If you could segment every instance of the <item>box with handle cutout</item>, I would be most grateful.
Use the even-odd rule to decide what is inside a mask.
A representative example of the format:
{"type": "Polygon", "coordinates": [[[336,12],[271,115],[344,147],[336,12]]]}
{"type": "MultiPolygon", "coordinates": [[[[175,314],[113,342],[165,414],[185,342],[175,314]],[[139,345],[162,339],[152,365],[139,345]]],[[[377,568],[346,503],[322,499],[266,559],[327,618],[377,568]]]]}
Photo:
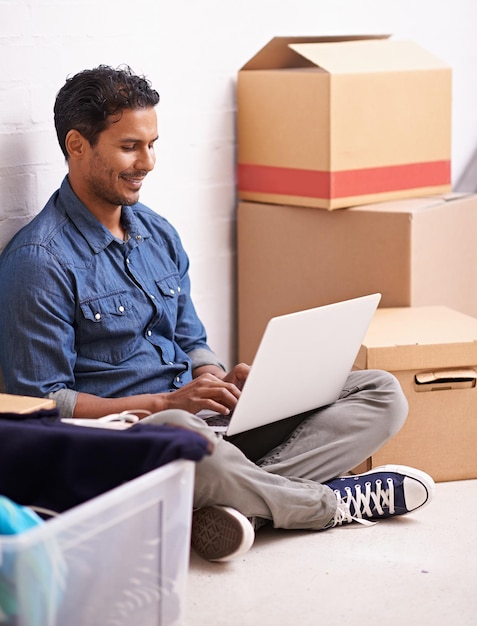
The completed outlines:
{"type": "Polygon", "coordinates": [[[369,328],[355,363],[355,369],[381,369],[392,372],[398,379],[409,403],[409,412],[407,420],[400,432],[372,456],[364,465],[370,468],[389,463],[410,465],[427,472],[437,481],[445,481],[477,478],[477,457],[475,450],[477,435],[477,319],[443,306],[424,306],[378,309],[369,328]]]}

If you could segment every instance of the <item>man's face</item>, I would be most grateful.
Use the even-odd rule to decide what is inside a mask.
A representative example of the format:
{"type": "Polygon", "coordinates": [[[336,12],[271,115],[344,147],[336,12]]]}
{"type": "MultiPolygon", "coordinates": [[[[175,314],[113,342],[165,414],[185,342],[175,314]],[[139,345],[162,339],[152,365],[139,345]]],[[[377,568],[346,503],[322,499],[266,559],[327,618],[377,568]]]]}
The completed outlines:
{"type": "Polygon", "coordinates": [[[118,121],[114,122],[100,134],[97,142],[93,147],[89,147],[89,158],[86,160],[82,184],[87,206],[105,209],[134,204],[138,201],[141,186],[146,175],[154,168],[155,162],[154,144],[157,139],[157,119],[155,109],[151,108],[125,109],[118,121]]]}

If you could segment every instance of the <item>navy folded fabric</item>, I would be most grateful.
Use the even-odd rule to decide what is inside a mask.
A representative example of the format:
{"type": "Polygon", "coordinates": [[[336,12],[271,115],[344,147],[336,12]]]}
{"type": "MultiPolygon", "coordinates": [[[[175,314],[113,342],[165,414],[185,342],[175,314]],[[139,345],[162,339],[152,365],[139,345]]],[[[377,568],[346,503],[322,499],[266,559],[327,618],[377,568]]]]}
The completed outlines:
{"type": "Polygon", "coordinates": [[[113,430],[65,424],[60,421],[57,411],[53,409],[28,414],[0,413],[0,493],[20,504],[46,508],[58,512],[62,512],[158,467],[177,459],[200,460],[208,453],[208,441],[194,431],[172,426],[138,423],[125,430],[113,430]]]}

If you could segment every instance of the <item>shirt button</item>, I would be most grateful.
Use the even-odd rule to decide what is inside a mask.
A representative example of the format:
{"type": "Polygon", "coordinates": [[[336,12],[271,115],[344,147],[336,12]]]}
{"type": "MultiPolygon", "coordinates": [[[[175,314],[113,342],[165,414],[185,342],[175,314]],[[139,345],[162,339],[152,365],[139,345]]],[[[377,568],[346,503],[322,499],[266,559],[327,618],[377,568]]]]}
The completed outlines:
{"type": "Polygon", "coordinates": [[[149,330],[148,329],[147,334],[149,337],[152,336],[152,332],[153,331],[149,330]]]}
{"type": "Polygon", "coordinates": [[[130,259],[128,258],[126,258],[126,264],[129,264],[130,263],[130,259]]]}
{"type": "Polygon", "coordinates": [[[120,305],[118,308],[119,312],[122,313],[126,310],[125,309],[124,306],[120,305]]]}
{"type": "Polygon", "coordinates": [[[141,240],[142,238],[142,236],[138,234],[137,236],[136,234],[136,240],[141,240]]]}
{"type": "Polygon", "coordinates": [[[180,377],[178,377],[180,376],[176,377],[176,379],[175,379],[178,384],[180,381],[180,377]]]}
{"type": "Polygon", "coordinates": [[[152,294],[150,294],[150,297],[153,301],[155,298],[156,297],[152,294]]]}
{"type": "Polygon", "coordinates": [[[175,293],[173,289],[170,289],[170,294],[173,295],[175,294],[173,293],[175,293]]]}
{"type": "Polygon", "coordinates": [[[174,363],[170,361],[168,364],[171,366],[175,365],[174,364],[174,363]]]}
{"type": "Polygon", "coordinates": [[[181,288],[179,285],[177,288],[177,292],[180,293],[181,292],[181,288]]]}
{"type": "Polygon", "coordinates": [[[94,317],[95,317],[96,320],[100,320],[101,319],[101,315],[100,313],[96,313],[94,317]]]}

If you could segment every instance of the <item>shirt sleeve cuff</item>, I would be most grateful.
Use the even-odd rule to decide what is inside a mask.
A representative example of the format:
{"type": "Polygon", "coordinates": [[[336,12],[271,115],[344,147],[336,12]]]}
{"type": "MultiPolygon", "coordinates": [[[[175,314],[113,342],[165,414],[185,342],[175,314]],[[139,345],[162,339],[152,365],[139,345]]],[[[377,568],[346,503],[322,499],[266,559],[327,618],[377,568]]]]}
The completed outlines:
{"type": "Polygon", "coordinates": [[[47,395],[49,399],[53,399],[56,403],[60,416],[65,418],[69,418],[73,417],[74,410],[77,400],[78,392],[70,389],[61,389],[47,395]]]}
{"type": "Polygon", "coordinates": [[[209,365],[214,365],[220,367],[224,372],[227,371],[225,366],[221,363],[213,351],[203,348],[199,348],[190,352],[188,355],[191,360],[192,364],[192,370],[202,366],[209,365]]]}

